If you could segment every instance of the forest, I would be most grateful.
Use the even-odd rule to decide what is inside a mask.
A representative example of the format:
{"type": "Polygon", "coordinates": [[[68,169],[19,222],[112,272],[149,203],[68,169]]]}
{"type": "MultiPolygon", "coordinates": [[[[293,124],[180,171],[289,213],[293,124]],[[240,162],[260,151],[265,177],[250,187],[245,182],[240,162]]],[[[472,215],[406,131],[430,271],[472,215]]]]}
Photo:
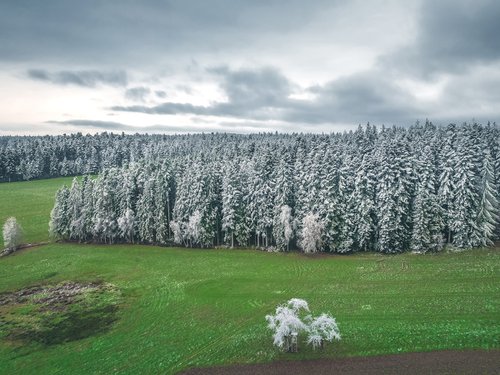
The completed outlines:
{"type": "MultiPolygon", "coordinates": [[[[50,229],[54,238],[81,242],[122,243],[179,244],[190,247],[253,246],[273,251],[301,250],[305,252],[326,252],[347,253],[359,251],[373,251],[385,253],[440,251],[444,246],[471,248],[491,245],[499,233],[500,162],[500,130],[496,124],[470,124],[439,126],[427,122],[409,127],[378,128],[369,125],[350,132],[326,134],[259,134],[249,135],[213,134],[166,136],[123,136],[104,135],[84,138],[91,150],[97,150],[93,143],[110,145],[99,153],[97,170],[103,169],[97,178],[89,176],[75,179],[71,187],[63,187],[58,191],[51,217],[50,229]],[[103,158],[104,154],[121,155],[115,159],[103,158]]],[[[72,165],[90,165],[82,155],[92,155],[94,151],[78,147],[72,154],[76,158],[72,165]]],[[[11,142],[31,143],[50,148],[50,142],[37,138],[7,140],[3,150],[10,149],[11,142]]],[[[83,137],[55,137],[61,144],[83,137]]],[[[30,153],[43,152],[32,146],[30,153]]]]}

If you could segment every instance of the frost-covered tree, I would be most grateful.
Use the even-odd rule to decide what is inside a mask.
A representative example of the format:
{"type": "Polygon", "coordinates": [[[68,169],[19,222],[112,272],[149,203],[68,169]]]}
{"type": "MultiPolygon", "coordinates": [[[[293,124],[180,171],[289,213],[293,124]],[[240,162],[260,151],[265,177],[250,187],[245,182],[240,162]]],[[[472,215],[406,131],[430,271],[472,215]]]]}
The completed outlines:
{"type": "Polygon", "coordinates": [[[266,315],[265,319],[268,323],[268,328],[274,331],[273,338],[274,345],[288,352],[296,352],[298,349],[298,335],[302,332],[307,331],[307,327],[299,315],[303,312],[309,312],[309,308],[306,301],[298,298],[294,298],[289,300],[286,305],[281,305],[277,307],[274,315],[266,315]]]}
{"type": "Polygon", "coordinates": [[[322,234],[324,229],[324,225],[318,215],[313,213],[308,213],[304,218],[302,222],[302,228],[300,241],[299,245],[305,253],[313,253],[321,250],[322,244],[322,234]]]}
{"type": "Polygon", "coordinates": [[[161,135],[118,135],[106,133],[93,136],[74,135],[55,137],[0,137],[0,181],[100,172],[99,176],[91,176],[76,180],[67,194],[62,190],[54,208],[51,230],[57,238],[108,243],[127,241],[118,222],[131,209],[135,220],[134,242],[167,244],[173,241],[186,245],[195,243],[187,232],[190,219],[197,210],[201,229],[197,246],[216,246],[224,243],[233,246],[274,247],[283,250],[307,245],[308,251],[346,252],[363,251],[398,252],[412,250],[435,250],[443,235],[445,242],[462,248],[482,246],[500,236],[500,226],[495,208],[500,197],[500,128],[495,124],[468,124],[439,127],[428,122],[404,128],[397,127],[377,129],[370,125],[352,132],[325,134],[208,134],[171,136],[161,135]],[[304,235],[311,231],[304,227],[304,219],[313,212],[322,226],[320,240],[304,242],[304,235]],[[290,207],[290,214],[282,218],[283,206],[290,207]]]}
{"type": "Polygon", "coordinates": [[[235,244],[235,238],[238,231],[238,226],[244,221],[244,203],[242,195],[242,189],[237,168],[235,163],[231,163],[227,168],[222,178],[222,230],[225,234],[225,241],[230,243],[231,248],[233,248],[235,244]]]}
{"type": "Polygon", "coordinates": [[[12,251],[16,250],[22,241],[23,234],[21,226],[18,223],[15,217],[10,217],[5,221],[3,228],[3,233],[4,247],[9,250],[12,251]]]}
{"type": "Polygon", "coordinates": [[[372,157],[366,154],[356,172],[353,196],[353,225],[351,229],[354,233],[356,243],[356,247],[360,250],[365,251],[373,250],[375,245],[376,223],[376,206],[375,202],[376,184],[376,179],[372,157]]]}
{"type": "Polygon", "coordinates": [[[138,234],[141,241],[148,243],[154,243],[156,240],[156,235],[157,229],[156,222],[157,214],[155,197],[156,187],[155,189],[156,181],[152,178],[150,178],[145,181],[142,194],[137,203],[137,212],[136,214],[138,222],[138,234]]]}
{"type": "Polygon", "coordinates": [[[51,216],[49,224],[49,231],[52,238],[57,239],[68,239],[70,235],[71,214],[69,202],[69,198],[70,190],[64,185],[56,194],[54,207],[51,212],[51,216]]]}
{"type": "Polygon", "coordinates": [[[443,234],[442,208],[439,204],[435,182],[436,176],[435,169],[434,156],[431,148],[428,146],[423,149],[422,155],[419,158],[417,170],[418,178],[416,193],[413,210],[413,227],[411,243],[411,249],[418,252],[437,251],[441,249],[444,243],[443,234]]]}
{"type": "Polygon", "coordinates": [[[285,351],[294,352],[298,351],[299,333],[307,333],[307,343],[312,345],[315,350],[318,347],[323,347],[325,341],[341,340],[339,329],[335,319],[329,314],[324,313],[314,318],[310,314],[306,314],[310,312],[308,303],[305,300],[297,298],[292,298],[284,305],[280,305],[277,307],[274,315],[268,315],[265,317],[268,324],[268,328],[273,330],[273,344],[285,351]]]}
{"type": "Polygon", "coordinates": [[[181,222],[175,221],[172,220],[170,223],[170,227],[172,231],[173,235],[173,239],[175,243],[179,244],[183,244],[184,242],[184,236],[183,225],[181,222]]]}
{"type": "Polygon", "coordinates": [[[377,200],[378,246],[379,251],[386,253],[393,253],[405,251],[409,248],[410,239],[411,207],[412,185],[411,166],[412,162],[410,158],[406,139],[394,137],[387,141],[380,144],[378,151],[378,164],[379,166],[377,178],[378,182],[376,200],[377,200]]]}
{"type": "Polygon", "coordinates": [[[479,246],[487,246],[493,244],[494,233],[499,220],[499,203],[495,189],[493,161],[490,153],[486,148],[481,170],[479,211],[477,217],[477,224],[480,237],[479,246]]]}
{"type": "Polygon", "coordinates": [[[70,239],[77,240],[81,242],[85,239],[86,235],[85,230],[85,218],[83,215],[83,196],[80,183],[77,178],[74,178],[70,190],[69,195],[68,202],[70,213],[70,226],[69,230],[70,234],[70,239]]]}
{"type": "Polygon", "coordinates": [[[335,319],[329,314],[324,313],[319,316],[314,318],[309,317],[307,327],[308,335],[307,339],[307,343],[312,345],[314,349],[323,347],[325,341],[333,342],[333,340],[340,340],[341,338],[340,332],[337,324],[335,319]]]}
{"type": "Polygon", "coordinates": [[[293,224],[293,220],[291,212],[291,209],[288,205],[280,206],[279,215],[275,220],[273,228],[273,232],[274,238],[276,242],[276,246],[281,250],[289,251],[290,245],[290,241],[292,240],[294,231],[293,224]]]}
{"type": "Polygon", "coordinates": [[[479,227],[476,220],[479,210],[480,198],[478,192],[477,172],[471,147],[470,140],[462,134],[460,141],[459,139],[458,154],[454,170],[455,183],[454,202],[452,209],[452,219],[450,223],[450,228],[453,234],[453,245],[459,248],[469,248],[481,245],[481,236],[479,227]]]}
{"type": "Polygon", "coordinates": [[[204,229],[202,225],[202,219],[200,211],[197,210],[190,216],[185,229],[185,236],[188,240],[189,246],[194,246],[199,245],[201,240],[203,237],[203,233],[204,229]]]}
{"type": "Polygon", "coordinates": [[[136,221],[134,213],[129,207],[122,216],[118,220],[118,229],[119,227],[121,237],[127,242],[134,243],[134,239],[136,231],[136,221]]]}

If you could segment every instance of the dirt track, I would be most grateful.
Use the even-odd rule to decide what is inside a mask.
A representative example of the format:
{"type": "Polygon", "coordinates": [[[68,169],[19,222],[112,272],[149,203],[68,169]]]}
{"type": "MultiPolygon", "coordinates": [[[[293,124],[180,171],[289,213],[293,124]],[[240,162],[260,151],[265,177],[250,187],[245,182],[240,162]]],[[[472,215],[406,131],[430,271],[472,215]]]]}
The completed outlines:
{"type": "Polygon", "coordinates": [[[186,370],[183,374],[195,375],[202,374],[236,374],[240,375],[261,374],[310,374],[386,374],[390,375],[401,374],[487,374],[500,374],[500,350],[484,351],[470,351],[441,351],[421,353],[411,353],[370,357],[364,357],[302,361],[278,361],[266,364],[246,365],[240,365],[221,367],[201,368],[186,370]]]}

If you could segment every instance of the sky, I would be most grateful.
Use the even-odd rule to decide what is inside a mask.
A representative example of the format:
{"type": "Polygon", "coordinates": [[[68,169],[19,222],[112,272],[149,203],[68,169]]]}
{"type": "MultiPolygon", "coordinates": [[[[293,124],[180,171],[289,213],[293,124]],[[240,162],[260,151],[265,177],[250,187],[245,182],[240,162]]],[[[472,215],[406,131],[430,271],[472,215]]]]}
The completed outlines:
{"type": "Polygon", "coordinates": [[[333,132],[356,128],[360,124],[407,126],[428,119],[437,124],[500,121],[500,0],[375,0],[371,1],[309,0],[143,0],[1,0],[0,5],[0,135],[31,135],[108,132],[145,133],[225,132],[248,133],[269,131],[290,132],[333,132]]]}

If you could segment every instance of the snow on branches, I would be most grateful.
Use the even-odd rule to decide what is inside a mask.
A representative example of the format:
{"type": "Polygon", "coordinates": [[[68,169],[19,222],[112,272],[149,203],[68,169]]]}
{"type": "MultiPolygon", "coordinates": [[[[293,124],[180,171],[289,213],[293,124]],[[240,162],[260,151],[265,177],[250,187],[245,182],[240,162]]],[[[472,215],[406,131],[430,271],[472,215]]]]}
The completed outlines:
{"type": "Polygon", "coordinates": [[[10,252],[15,251],[21,243],[22,239],[22,228],[18,223],[15,217],[9,217],[6,221],[3,227],[3,233],[4,245],[6,249],[10,252]]]}
{"type": "Polygon", "coordinates": [[[273,344],[284,351],[290,352],[294,352],[298,351],[298,338],[301,333],[307,334],[307,344],[311,344],[314,348],[323,347],[325,341],[341,340],[341,336],[335,319],[328,314],[324,313],[315,318],[308,314],[310,310],[308,304],[304,299],[292,298],[284,305],[277,306],[274,315],[266,315],[265,319],[268,323],[268,328],[273,330],[273,344]]]}
{"type": "Polygon", "coordinates": [[[370,125],[345,134],[273,134],[233,135],[225,134],[169,136],[137,136],[55,137],[40,143],[38,137],[0,141],[0,180],[101,172],[98,177],[77,178],[70,187],[59,189],[51,216],[50,231],[55,239],[115,243],[180,244],[193,247],[248,246],[285,251],[297,248],[307,253],[373,251],[392,253],[407,251],[424,252],[439,251],[445,246],[468,248],[491,245],[500,235],[500,126],[469,124],[438,127],[429,122],[405,128],[377,129],[370,125]],[[69,151],[58,155],[59,148],[69,151]]]}

